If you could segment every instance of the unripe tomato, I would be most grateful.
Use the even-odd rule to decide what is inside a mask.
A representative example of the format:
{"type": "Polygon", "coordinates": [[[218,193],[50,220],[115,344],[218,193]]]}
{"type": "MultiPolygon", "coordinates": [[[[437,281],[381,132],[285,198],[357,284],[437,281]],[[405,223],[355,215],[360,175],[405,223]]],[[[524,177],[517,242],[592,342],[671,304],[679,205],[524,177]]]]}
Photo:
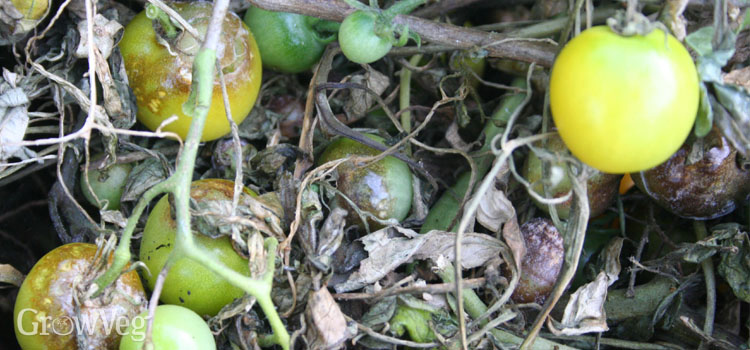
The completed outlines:
{"type": "Polygon", "coordinates": [[[376,20],[377,16],[375,13],[358,10],[347,16],[342,23],[339,29],[339,42],[342,51],[347,58],[356,63],[371,63],[378,60],[386,55],[392,47],[391,41],[386,37],[382,37],[376,33],[376,20]]]}
{"type": "MultiPolygon", "coordinates": [[[[338,167],[337,189],[349,198],[363,211],[369,212],[380,219],[395,219],[399,221],[404,220],[410,211],[413,191],[412,186],[412,175],[407,163],[392,156],[388,156],[370,165],[363,167],[350,161],[345,162],[338,167]]],[[[318,164],[350,156],[374,156],[382,152],[350,139],[342,137],[333,141],[328,145],[319,159],[318,164]]],[[[351,223],[362,223],[361,219],[345,200],[337,197],[336,204],[349,211],[347,221],[351,223]]],[[[384,142],[383,138],[373,135],[365,135],[380,143],[384,142]]],[[[369,228],[377,228],[382,226],[368,219],[369,228]]]]}
{"type": "MultiPolygon", "coordinates": [[[[153,131],[166,119],[174,115],[178,116],[178,120],[166,126],[162,130],[174,132],[184,139],[193,119],[183,114],[182,106],[187,100],[191,85],[193,60],[200,47],[200,41],[185,31],[181,32],[173,39],[158,39],[152,22],[143,11],[126,26],[120,45],[129,82],[137,100],[137,119],[153,131]],[[169,50],[164,43],[170,43],[169,50]]],[[[225,79],[232,117],[238,125],[246,117],[254,105],[261,84],[262,64],[256,43],[251,33],[241,20],[234,13],[228,13],[224,20],[217,54],[225,79]]],[[[229,133],[230,128],[226,115],[217,71],[214,81],[213,97],[201,140],[206,141],[217,139],[229,133]]],[[[205,33],[211,14],[212,4],[207,2],[175,2],[170,5],[201,33],[205,33]]]]}
{"type": "MultiPolygon", "coordinates": [[[[203,319],[193,311],[187,308],[175,305],[161,305],[156,308],[154,316],[152,335],[151,339],[155,350],[216,350],[216,345],[211,330],[203,319]]],[[[123,336],[119,350],[142,350],[145,339],[148,311],[140,314],[131,324],[123,336]]]]}
{"type": "Polygon", "coordinates": [[[308,70],[319,61],[327,44],[336,38],[335,32],[331,35],[325,35],[325,28],[319,28],[318,25],[333,26],[333,22],[321,20],[317,18],[293,13],[273,12],[251,6],[247,11],[244,17],[244,21],[252,32],[257,42],[263,61],[264,66],[277,71],[287,73],[297,73],[308,70]]]}
{"type": "MultiPolygon", "coordinates": [[[[621,175],[608,174],[597,171],[587,181],[587,197],[590,209],[590,217],[595,217],[601,214],[609,207],[618,191],[618,185],[621,175]]],[[[533,189],[539,196],[544,196],[544,184],[540,181],[542,177],[542,161],[532,151],[524,162],[523,173],[524,177],[533,185],[533,189]]],[[[573,186],[567,171],[567,163],[561,162],[549,165],[558,168],[559,179],[548,188],[551,198],[559,198],[570,192],[573,186]]],[[[547,140],[545,149],[552,152],[562,152],[567,155],[567,150],[560,137],[553,137],[547,140]]],[[[558,214],[561,219],[568,219],[573,198],[571,198],[565,202],[555,205],[558,214]]],[[[533,201],[542,211],[549,212],[549,207],[532,197],[533,201]]]]}
{"type": "Polygon", "coordinates": [[[694,123],[699,101],[698,74],[689,53],[678,40],[658,29],[645,36],[637,35],[626,37],[618,35],[608,27],[598,26],[584,31],[565,46],[554,63],[550,78],[550,106],[555,123],[563,140],[573,154],[588,165],[606,173],[622,173],[640,171],[659,165],[670,157],[684,142],[694,123]]]}
{"type": "MultiPolygon", "coordinates": [[[[202,315],[214,316],[226,305],[235,299],[244,295],[244,291],[214,273],[199,263],[184,257],[174,263],[166,277],[160,299],[164,303],[184,306],[202,315]]],[[[149,215],[140,245],[140,260],[144,262],[151,274],[145,278],[149,288],[153,289],[157,278],[175,244],[176,224],[168,197],[164,196],[156,204],[149,215]]],[[[213,238],[200,234],[194,234],[194,242],[198,248],[206,252],[229,268],[244,275],[249,275],[248,260],[239,255],[234,249],[229,236],[213,238]]],[[[232,181],[217,179],[197,180],[191,184],[191,196],[194,201],[201,202],[211,200],[232,200],[234,184],[232,181]]],[[[255,197],[255,193],[245,188],[244,192],[255,197]]]]}
{"type": "Polygon", "coordinates": [[[14,322],[16,337],[22,349],[27,350],[45,349],[50,350],[60,350],[77,349],[77,330],[84,333],[88,342],[86,350],[116,349],[123,333],[132,319],[144,310],[147,304],[145,293],[138,274],[134,271],[127,272],[118,278],[113,284],[114,289],[95,299],[83,300],[79,294],[81,319],[76,321],[76,308],[73,295],[87,282],[86,277],[91,275],[92,263],[97,251],[97,246],[89,243],[71,243],[56,248],[41,258],[34,266],[22,284],[17,297],[14,310],[14,322]]]}
{"type": "Polygon", "coordinates": [[[102,206],[100,209],[113,210],[119,210],[120,206],[120,202],[127,180],[129,174],[132,169],[131,165],[127,163],[114,164],[105,169],[89,169],[87,178],[82,172],[80,187],[83,193],[88,202],[97,207],[100,207],[96,199],[98,198],[102,206]],[[89,191],[89,184],[93,192],[89,191]]]}

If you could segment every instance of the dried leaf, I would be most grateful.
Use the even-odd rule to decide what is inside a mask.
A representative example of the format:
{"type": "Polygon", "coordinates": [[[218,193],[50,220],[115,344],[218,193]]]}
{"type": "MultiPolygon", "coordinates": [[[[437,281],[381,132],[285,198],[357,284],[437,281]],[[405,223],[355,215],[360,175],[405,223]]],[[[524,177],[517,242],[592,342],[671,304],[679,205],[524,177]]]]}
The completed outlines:
{"type": "Polygon", "coordinates": [[[7,283],[15,286],[20,287],[25,277],[21,272],[17,270],[12,266],[8,264],[0,264],[0,283],[7,283]]]}
{"type": "MultiPolygon", "coordinates": [[[[114,47],[115,39],[116,34],[124,28],[119,22],[109,19],[98,13],[94,19],[94,25],[93,27],[95,48],[98,49],[105,61],[110,56],[114,47]]],[[[79,45],[74,54],[76,58],[87,58],[89,55],[89,45],[87,32],[88,28],[88,20],[82,20],[77,26],[80,37],[79,45]]]]}
{"type": "Polygon", "coordinates": [[[511,250],[515,263],[516,271],[522,271],[522,263],[526,253],[526,247],[524,238],[516,218],[514,216],[503,228],[503,238],[508,246],[511,250]]]}
{"type": "Polygon", "coordinates": [[[345,318],[338,305],[326,288],[322,288],[317,291],[311,293],[308,300],[306,313],[308,322],[307,338],[310,349],[339,349],[350,336],[345,318]]]}
{"type": "Polygon", "coordinates": [[[123,193],[121,201],[137,201],[146,190],[163,181],[167,178],[168,174],[161,161],[155,158],[148,158],[134,167],[128,177],[123,193]]]}
{"type": "Polygon", "coordinates": [[[750,66],[734,70],[724,75],[723,80],[725,84],[731,84],[743,87],[746,91],[750,91],[750,66]]]}
{"type": "MultiPolygon", "coordinates": [[[[346,102],[344,109],[350,119],[356,119],[364,115],[369,108],[375,103],[375,97],[367,91],[362,89],[350,89],[350,97],[346,102]]],[[[379,96],[386,90],[390,83],[389,77],[369,67],[364,74],[355,75],[351,79],[351,83],[359,84],[369,89],[379,96]]]]}
{"type": "Polygon", "coordinates": [[[34,154],[18,144],[23,141],[29,121],[28,110],[30,101],[23,88],[16,86],[18,78],[18,76],[3,68],[3,78],[0,82],[0,161],[4,161],[13,157],[18,157],[22,159],[27,159],[34,154]]]}
{"type": "Polygon", "coordinates": [[[606,323],[606,316],[604,308],[604,302],[606,301],[607,289],[610,283],[606,273],[602,270],[595,280],[579,288],[571,297],[565,309],[562,321],[557,325],[553,325],[551,321],[547,323],[551,332],[556,335],[577,335],[595,332],[603,332],[609,329],[606,323]]]}
{"type": "Polygon", "coordinates": [[[729,284],[737,297],[746,302],[750,302],[750,239],[746,232],[741,232],[737,226],[731,229],[736,233],[732,238],[723,241],[723,245],[738,248],[734,252],[730,251],[721,251],[721,261],[718,267],[718,272],[729,284]]]}
{"type": "Polygon", "coordinates": [[[553,326],[552,321],[548,324],[551,331],[557,335],[577,335],[595,332],[604,332],[609,329],[606,322],[606,315],[604,304],[607,298],[607,288],[618,280],[621,267],[619,262],[620,254],[623,245],[624,239],[620,237],[614,237],[603,251],[604,271],[600,271],[595,280],[579,288],[571,297],[564,311],[562,322],[553,326]]]}
{"type": "Polygon", "coordinates": [[[485,192],[479,204],[479,207],[477,211],[477,221],[486,228],[494,232],[499,231],[500,227],[509,220],[515,217],[515,210],[512,204],[505,195],[504,191],[496,188],[495,186],[491,186],[489,190],[485,192]]]}
{"type": "Polygon", "coordinates": [[[105,210],[99,212],[103,221],[114,224],[123,229],[127,224],[127,220],[122,213],[118,210],[105,210]]]}
{"type": "MultiPolygon", "coordinates": [[[[336,285],[335,288],[339,293],[354,290],[376,282],[381,279],[401,265],[412,261],[429,259],[435,261],[441,256],[449,260],[454,260],[455,233],[435,230],[421,235],[411,230],[398,227],[393,227],[380,230],[360,238],[364,244],[369,256],[360,263],[359,269],[351,274],[346,282],[336,285]],[[393,228],[401,235],[391,235],[393,228]]],[[[462,268],[467,269],[483,265],[486,261],[499,256],[502,245],[496,238],[483,234],[467,233],[463,235],[462,246],[462,268]]]]}

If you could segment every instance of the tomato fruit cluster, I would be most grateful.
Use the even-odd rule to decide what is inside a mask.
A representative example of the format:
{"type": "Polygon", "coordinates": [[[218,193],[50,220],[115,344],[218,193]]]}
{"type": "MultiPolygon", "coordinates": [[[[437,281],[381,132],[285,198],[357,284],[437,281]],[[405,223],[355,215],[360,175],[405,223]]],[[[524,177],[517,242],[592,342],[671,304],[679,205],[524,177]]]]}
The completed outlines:
{"type": "Polygon", "coordinates": [[[592,167],[607,173],[622,173],[640,171],[656,166],[668,159],[682,144],[690,132],[696,116],[699,99],[698,76],[692,58],[682,44],[672,36],[656,28],[647,35],[621,36],[605,26],[597,26],[584,31],[565,46],[554,63],[550,78],[550,105],[554,121],[564,142],[575,156],[592,167]]]}

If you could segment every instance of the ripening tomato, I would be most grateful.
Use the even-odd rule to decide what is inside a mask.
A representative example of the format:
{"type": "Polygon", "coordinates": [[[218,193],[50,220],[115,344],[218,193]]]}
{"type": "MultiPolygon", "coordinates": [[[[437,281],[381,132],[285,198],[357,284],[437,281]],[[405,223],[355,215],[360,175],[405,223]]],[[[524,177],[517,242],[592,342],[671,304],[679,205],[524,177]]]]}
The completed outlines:
{"type": "Polygon", "coordinates": [[[121,275],[103,295],[95,299],[83,300],[83,293],[79,293],[75,300],[73,295],[85,289],[86,277],[91,275],[92,263],[97,251],[97,246],[89,243],[71,243],[56,248],[41,258],[34,266],[24,281],[19,291],[14,307],[14,322],[16,337],[22,349],[27,350],[45,349],[50,350],[78,349],[76,332],[86,333],[87,345],[86,350],[116,349],[123,333],[132,319],[146,308],[147,302],[145,293],[138,274],[133,270],[121,275]],[[82,302],[80,306],[80,318],[76,318],[76,300],[82,302]]]}
{"type": "MultiPolygon", "coordinates": [[[[158,128],[162,122],[173,115],[179,116],[177,120],[166,126],[162,130],[174,132],[184,139],[189,129],[192,119],[183,113],[182,106],[187,100],[191,85],[193,59],[200,47],[200,42],[184,30],[173,39],[158,38],[153,24],[144,11],[136,16],[126,27],[119,46],[121,51],[130,85],[137,99],[138,120],[152,130],[158,128]]],[[[217,54],[225,80],[232,117],[238,125],[248,115],[256,100],[261,82],[262,64],[256,43],[251,33],[237,15],[228,12],[224,20],[217,54]]],[[[227,135],[230,131],[217,72],[214,82],[213,97],[201,140],[208,141],[227,135]]],[[[201,33],[206,32],[213,5],[207,2],[174,2],[170,5],[201,33]]]]}
{"type": "Polygon", "coordinates": [[[654,167],[667,160],[684,142],[694,123],[699,101],[698,75],[690,55],[681,43],[672,36],[656,29],[646,35],[620,36],[604,25],[585,30],[565,46],[554,63],[550,78],[550,105],[554,121],[564,142],[575,156],[592,167],[607,173],[622,173],[640,171],[654,167]]]}
{"type": "MultiPolygon", "coordinates": [[[[214,316],[226,305],[235,299],[244,295],[244,291],[227,281],[199,263],[190,259],[184,258],[175,262],[166,277],[160,299],[164,303],[184,306],[202,315],[214,316]]],[[[140,244],[140,260],[146,264],[150,272],[146,279],[149,288],[153,289],[158,276],[174,246],[176,233],[176,224],[168,197],[164,196],[156,204],[149,215],[140,244]]],[[[243,275],[249,275],[248,260],[239,255],[233,248],[230,237],[224,236],[213,238],[196,233],[193,238],[196,245],[226,266],[243,275]]],[[[231,200],[233,196],[234,182],[220,179],[195,180],[191,185],[191,197],[199,203],[211,200],[231,200]]],[[[255,196],[254,192],[246,188],[244,193],[255,196]]]]}

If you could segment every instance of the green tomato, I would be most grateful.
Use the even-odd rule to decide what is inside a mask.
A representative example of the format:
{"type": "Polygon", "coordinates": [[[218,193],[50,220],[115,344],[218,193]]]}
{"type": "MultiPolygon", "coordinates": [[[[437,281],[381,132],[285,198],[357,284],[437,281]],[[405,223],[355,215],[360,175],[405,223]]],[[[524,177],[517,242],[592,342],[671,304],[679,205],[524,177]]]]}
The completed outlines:
{"type": "Polygon", "coordinates": [[[89,203],[103,210],[119,210],[120,206],[120,202],[128,176],[133,167],[129,164],[114,164],[105,169],[88,169],[88,177],[81,175],[80,185],[84,196],[89,203]],[[98,204],[96,198],[100,199],[98,204]]]}
{"type": "MultiPolygon", "coordinates": [[[[338,173],[337,188],[358,206],[360,210],[369,212],[380,219],[395,219],[399,221],[404,220],[410,211],[413,191],[412,186],[412,173],[406,163],[392,156],[389,156],[365,167],[355,164],[351,161],[342,163],[337,169],[338,173]]],[[[338,138],[330,143],[319,159],[319,164],[350,156],[374,156],[382,152],[347,138],[338,138]]],[[[348,223],[362,223],[361,219],[345,200],[337,197],[335,203],[349,211],[348,216],[348,223]]],[[[373,135],[366,135],[370,138],[380,143],[384,142],[383,138],[373,135]]],[[[382,226],[368,219],[368,226],[377,228],[382,226]]]]}
{"type": "MultiPolygon", "coordinates": [[[[183,258],[176,261],[167,274],[160,299],[164,303],[184,306],[202,315],[214,316],[226,305],[235,299],[244,295],[244,291],[222,278],[192,259],[183,258]]],[[[156,280],[175,244],[176,227],[168,197],[164,196],[157,203],[149,215],[140,245],[140,260],[146,264],[151,274],[145,277],[148,287],[153,290],[156,280]]],[[[213,238],[200,234],[193,234],[194,242],[196,246],[234,271],[249,276],[248,260],[237,254],[228,236],[213,238]]],[[[191,184],[191,197],[198,203],[209,200],[232,200],[234,183],[232,181],[217,179],[197,180],[191,184]]],[[[244,192],[255,197],[255,193],[246,188],[244,192]]]]}
{"type": "MultiPolygon", "coordinates": [[[[622,176],[596,171],[587,181],[587,194],[590,210],[590,217],[595,217],[604,213],[614,200],[618,190],[618,185],[622,176]]],[[[572,182],[568,175],[567,162],[557,162],[549,165],[554,168],[549,172],[557,174],[552,176],[555,180],[555,184],[550,184],[548,189],[551,198],[559,198],[569,193],[572,188],[572,182]]],[[[531,151],[524,164],[523,171],[524,176],[532,185],[532,190],[544,198],[544,186],[542,182],[542,161],[531,151]]],[[[568,151],[565,145],[559,137],[549,138],[544,148],[548,151],[567,155],[568,151]]],[[[558,214],[561,219],[568,219],[570,212],[572,197],[565,202],[555,205],[558,214]]],[[[548,212],[549,207],[532,197],[535,204],[543,211],[548,212]]]]}
{"type": "MultiPolygon", "coordinates": [[[[175,305],[161,305],[156,308],[154,316],[152,335],[153,348],[157,350],[216,350],[216,344],[210,329],[206,323],[198,314],[187,308],[175,305]]],[[[147,311],[134,318],[122,338],[119,348],[121,350],[142,350],[146,333],[148,311],[147,311]]]]}
{"type": "Polygon", "coordinates": [[[97,256],[97,246],[89,243],[70,243],[56,248],[45,255],[34,265],[21,286],[14,307],[14,326],[17,340],[23,350],[60,350],[77,349],[77,330],[87,335],[88,349],[116,349],[122,333],[133,318],[144,310],[147,302],[144,290],[137,272],[131,270],[118,278],[102,297],[87,300],[80,305],[80,319],[76,320],[76,307],[74,301],[74,292],[82,302],[84,297],[80,292],[87,282],[86,277],[92,275],[92,263],[97,256]]]}
{"type": "Polygon", "coordinates": [[[252,6],[247,11],[244,17],[244,21],[250,29],[256,40],[263,62],[263,66],[284,73],[298,73],[308,70],[318,62],[327,44],[336,39],[336,33],[325,35],[326,28],[337,29],[338,23],[323,20],[313,17],[290,13],[268,11],[252,6]]]}
{"type": "Polygon", "coordinates": [[[549,84],[550,106],[553,118],[561,137],[573,155],[592,167],[607,173],[622,173],[646,170],[664,162],[684,143],[695,121],[699,100],[698,74],[690,54],[677,39],[657,28],[647,35],[621,36],[605,26],[597,26],[586,30],[566,44],[557,57],[551,72],[549,84]]]}
{"type": "Polygon", "coordinates": [[[383,37],[376,33],[376,22],[377,16],[375,13],[358,10],[352,13],[344,19],[339,30],[339,42],[342,51],[347,58],[352,61],[358,63],[371,63],[380,59],[386,55],[393,46],[389,38],[383,37]]]}

